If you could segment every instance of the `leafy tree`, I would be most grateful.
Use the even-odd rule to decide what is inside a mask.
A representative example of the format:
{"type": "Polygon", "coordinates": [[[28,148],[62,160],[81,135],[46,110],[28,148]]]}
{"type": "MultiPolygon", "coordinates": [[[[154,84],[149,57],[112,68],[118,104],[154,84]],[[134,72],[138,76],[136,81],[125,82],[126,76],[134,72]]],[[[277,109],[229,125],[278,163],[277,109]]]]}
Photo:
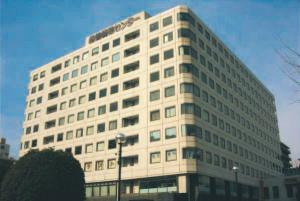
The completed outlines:
{"type": "Polygon", "coordinates": [[[51,149],[47,149],[42,151],[31,151],[17,161],[6,175],[2,183],[1,194],[0,201],[65,201],[69,200],[76,201],[82,201],[85,199],[84,180],[84,174],[79,162],[70,154],[62,151],[55,151],[51,149]]]}
{"type": "Polygon", "coordinates": [[[12,166],[13,162],[12,160],[4,159],[0,159],[0,190],[1,188],[1,184],[4,177],[6,173],[10,168],[12,166]]]}

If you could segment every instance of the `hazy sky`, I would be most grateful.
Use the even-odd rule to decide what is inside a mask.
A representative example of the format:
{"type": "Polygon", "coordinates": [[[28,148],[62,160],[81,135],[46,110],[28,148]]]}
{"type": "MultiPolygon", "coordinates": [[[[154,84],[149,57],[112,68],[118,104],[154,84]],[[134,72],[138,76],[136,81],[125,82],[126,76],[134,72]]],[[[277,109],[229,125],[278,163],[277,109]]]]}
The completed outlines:
{"type": "Polygon", "coordinates": [[[83,46],[85,37],[101,29],[143,10],[153,15],[177,5],[182,4],[188,5],[229,47],[267,87],[275,95],[281,140],[291,147],[293,159],[300,158],[300,103],[293,105],[294,100],[300,99],[300,89],[297,90],[293,84],[281,71],[286,67],[275,50],[282,51],[282,44],[280,38],[293,48],[300,52],[300,6],[298,0],[238,0],[219,0],[161,1],[130,0],[132,1],[94,0],[73,0],[25,1],[0,0],[1,23],[0,28],[1,33],[0,56],[1,65],[0,80],[1,95],[0,104],[0,136],[4,136],[11,145],[11,153],[15,158],[18,154],[19,144],[22,131],[22,122],[24,118],[25,100],[27,93],[27,86],[30,71],[52,60],[83,46]]]}

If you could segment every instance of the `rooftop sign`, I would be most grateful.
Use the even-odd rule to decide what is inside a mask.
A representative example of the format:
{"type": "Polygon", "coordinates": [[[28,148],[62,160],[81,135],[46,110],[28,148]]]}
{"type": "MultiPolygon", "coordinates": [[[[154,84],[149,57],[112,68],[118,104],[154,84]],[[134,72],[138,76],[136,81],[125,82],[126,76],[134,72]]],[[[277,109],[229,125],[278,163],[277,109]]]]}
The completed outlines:
{"type": "Polygon", "coordinates": [[[140,19],[140,17],[138,16],[136,17],[131,17],[124,21],[106,29],[95,34],[89,37],[88,41],[89,43],[90,44],[101,39],[106,37],[110,35],[123,30],[127,27],[129,27],[136,21],[140,19]]]}

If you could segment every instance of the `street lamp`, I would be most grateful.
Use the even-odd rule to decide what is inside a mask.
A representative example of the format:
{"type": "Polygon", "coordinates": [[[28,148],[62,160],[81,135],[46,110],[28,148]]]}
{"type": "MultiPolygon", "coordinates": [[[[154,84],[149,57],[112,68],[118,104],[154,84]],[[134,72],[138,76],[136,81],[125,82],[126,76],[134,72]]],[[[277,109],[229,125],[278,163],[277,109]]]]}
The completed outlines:
{"type": "Polygon", "coordinates": [[[122,146],[125,142],[126,141],[126,137],[125,134],[121,133],[118,133],[116,136],[116,141],[119,146],[118,163],[118,173],[117,190],[117,201],[120,201],[121,195],[121,176],[122,160],[121,162],[122,158],[122,146]]]}
{"type": "Polygon", "coordinates": [[[238,179],[238,175],[239,167],[235,166],[233,166],[232,170],[233,170],[235,174],[235,178],[236,188],[237,196],[239,199],[239,192],[238,179]]]}

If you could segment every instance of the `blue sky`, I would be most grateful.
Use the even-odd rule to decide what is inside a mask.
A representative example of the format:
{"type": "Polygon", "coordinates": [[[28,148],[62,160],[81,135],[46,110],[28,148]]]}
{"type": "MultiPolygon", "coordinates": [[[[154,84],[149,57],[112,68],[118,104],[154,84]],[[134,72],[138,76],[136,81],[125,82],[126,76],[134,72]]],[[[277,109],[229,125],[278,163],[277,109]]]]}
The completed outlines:
{"type": "Polygon", "coordinates": [[[193,10],[257,76],[275,95],[278,115],[281,139],[292,148],[292,158],[300,158],[300,104],[292,104],[295,100],[300,99],[300,92],[282,72],[284,64],[275,50],[282,51],[282,44],[279,39],[300,52],[300,5],[298,0],[217,0],[189,0],[183,1],[176,0],[162,1],[154,0],[150,1],[140,0],[128,1],[100,0],[82,1],[76,0],[22,1],[0,0],[0,12],[1,18],[0,35],[0,87],[1,91],[0,102],[0,136],[4,136],[11,145],[12,156],[17,157],[19,144],[22,131],[22,125],[29,73],[32,70],[82,46],[86,36],[127,17],[143,10],[153,15],[172,7],[181,4],[189,5],[193,10]]]}

